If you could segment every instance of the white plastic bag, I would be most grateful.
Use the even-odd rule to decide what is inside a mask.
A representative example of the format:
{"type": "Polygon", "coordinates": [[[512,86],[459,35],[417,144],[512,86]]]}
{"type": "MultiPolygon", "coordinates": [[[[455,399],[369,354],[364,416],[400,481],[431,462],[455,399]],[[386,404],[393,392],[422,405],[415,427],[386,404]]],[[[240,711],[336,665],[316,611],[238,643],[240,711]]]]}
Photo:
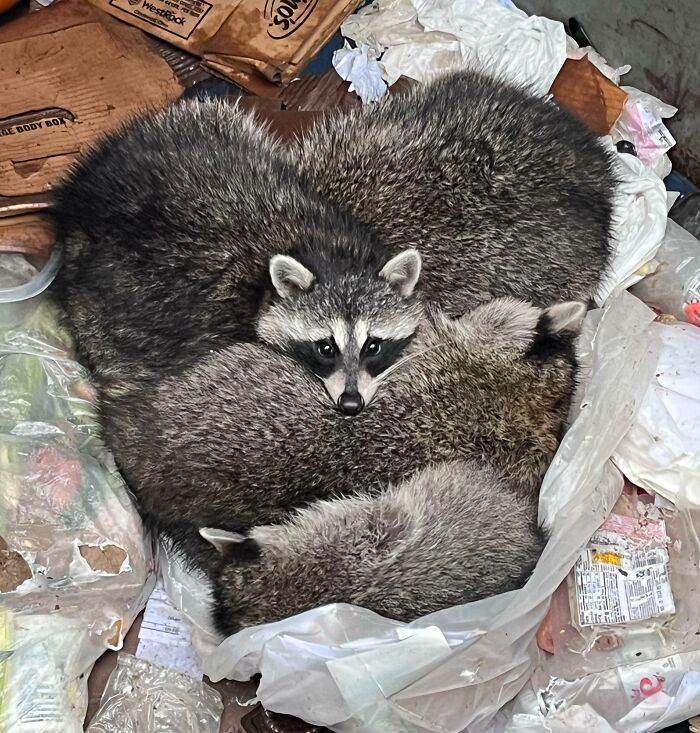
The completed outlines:
{"type": "Polygon", "coordinates": [[[688,322],[700,327],[700,241],[689,232],[669,218],[667,222],[665,234],[655,257],[655,270],[632,288],[632,293],[651,306],[657,308],[663,313],[688,322]]]}
{"type": "Polygon", "coordinates": [[[613,257],[595,295],[596,302],[601,306],[612,293],[621,291],[640,281],[644,275],[643,268],[654,259],[662,242],[666,229],[668,202],[667,192],[662,180],[633,155],[618,153],[617,158],[617,171],[618,181],[613,219],[613,257]]]}
{"type": "Polygon", "coordinates": [[[614,461],[630,480],[643,488],[651,490],[676,503],[700,507],[700,327],[682,323],[670,324],[655,323],[652,327],[661,345],[658,364],[642,399],[633,425],[614,452],[614,461]]]}

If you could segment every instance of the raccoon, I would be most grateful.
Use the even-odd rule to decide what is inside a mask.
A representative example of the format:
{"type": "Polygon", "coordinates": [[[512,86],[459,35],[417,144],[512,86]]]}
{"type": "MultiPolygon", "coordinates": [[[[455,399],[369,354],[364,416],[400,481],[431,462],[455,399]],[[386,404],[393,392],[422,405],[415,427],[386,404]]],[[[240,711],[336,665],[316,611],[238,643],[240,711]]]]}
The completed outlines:
{"type": "MultiPolygon", "coordinates": [[[[269,292],[274,292],[268,275],[272,256],[289,253],[318,267],[317,278],[334,263],[359,277],[370,273],[375,280],[390,256],[369,229],[314,192],[293,169],[273,135],[251,116],[222,101],[184,101],[137,119],[101,139],[54,192],[52,211],[58,245],[64,248],[64,263],[54,287],[76,335],[83,360],[96,374],[158,376],[178,373],[214,349],[256,340],[256,321],[269,292]]],[[[377,284],[378,298],[393,290],[385,279],[377,284]]]]}
{"type": "Polygon", "coordinates": [[[586,308],[580,303],[560,304],[544,310],[519,301],[499,298],[454,320],[430,310],[403,358],[384,373],[378,395],[362,413],[352,418],[339,414],[326,399],[323,386],[298,363],[262,344],[240,344],[212,353],[182,374],[161,380],[110,380],[99,384],[106,437],[144,513],[195,565],[210,572],[216,563],[212,549],[198,534],[204,526],[243,534],[255,526],[282,522],[291,510],[320,499],[381,490],[432,464],[461,460],[476,461],[492,469],[524,497],[536,497],[541,480],[558,445],[575,380],[574,338],[586,308]]]}
{"type": "Polygon", "coordinates": [[[407,480],[380,493],[316,502],[278,525],[254,527],[246,539],[219,537],[214,542],[224,553],[215,577],[213,617],[219,632],[229,635],[245,627],[276,621],[327,603],[352,603],[405,623],[439,610],[520,588],[531,573],[545,544],[545,535],[537,528],[537,502],[514,489],[491,469],[473,462],[456,462],[426,468],[407,480]]]}
{"type": "Polygon", "coordinates": [[[594,293],[611,255],[611,233],[615,185],[614,162],[600,141],[572,114],[520,87],[473,70],[447,73],[402,95],[390,95],[383,102],[336,115],[323,115],[288,149],[297,169],[319,192],[369,226],[393,254],[406,248],[417,248],[423,257],[421,287],[427,298],[454,317],[491,298],[508,296],[528,300],[539,306],[566,300],[588,301],[594,293]]]}
{"type": "Polygon", "coordinates": [[[473,73],[461,73],[428,84],[403,100],[391,100],[377,110],[326,119],[288,152],[261,123],[222,102],[185,102],[135,121],[99,142],[56,191],[53,214],[66,262],[56,284],[85,362],[96,372],[115,374],[177,374],[209,351],[260,338],[290,352],[323,380],[338,410],[357,415],[377,390],[379,369],[397,362],[411,337],[417,299],[422,296],[454,316],[497,295],[518,295],[543,305],[572,296],[589,297],[608,256],[612,187],[609,158],[593,137],[567,113],[516,88],[473,73]],[[403,284],[379,276],[393,258],[407,251],[403,284]],[[275,275],[289,274],[293,259],[302,288],[273,285],[275,275]],[[379,331],[392,337],[377,339],[366,313],[380,312],[379,331]],[[421,272],[420,291],[395,297],[421,272]],[[416,267],[415,248],[426,255],[423,271],[416,267]]]}
{"type": "Polygon", "coordinates": [[[420,256],[412,249],[392,257],[369,229],[319,196],[295,173],[267,128],[224,102],[182,102],[136,121],[100,141],[55,192],[53,212],[59,242],[65,249],[65,263],[55,285],[87,365],[103,376],[176,374],[213,349],[261,338],[289,352],[324,381],[335,406],[347,414],[356,414],[371,397],[378,373],[396,360],[413,335],[421,313],[419,297],[413,292],[420,270],[420,256]]]}

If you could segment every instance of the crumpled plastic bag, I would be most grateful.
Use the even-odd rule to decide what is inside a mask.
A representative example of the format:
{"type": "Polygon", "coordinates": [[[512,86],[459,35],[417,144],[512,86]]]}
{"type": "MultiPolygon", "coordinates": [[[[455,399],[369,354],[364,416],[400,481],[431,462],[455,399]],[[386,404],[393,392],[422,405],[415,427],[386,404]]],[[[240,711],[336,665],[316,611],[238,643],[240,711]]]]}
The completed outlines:
{"type": "Polygon", "coordinates": [[[662,120],[676,115],[677,108],[660,100],[652,95],[632,87],[621,86],[628,95],[622,114],[610,132],[615,143],[626,139],[634,144],[638,158],[662,179],[670,174],[672,166],[667,153],[677,143],[662,120]]]}
{"type": "Polygon", "coordinates": [[[506,78],[529,85],[537,93],[546,94],[567,57],[566,35],[562,23],[537,16],[529,16],[508,0],[377,0],[372,5],[349,17],[341,27],[342,34],[359,45],[366,44],[381,60],[385,79],[390,86],[403,75],[423,82],[438,72],[461,66],[471,66],[502,75],[506,78]]]}
{"type": "Polygon", "coordinates": [[[644,278],[644,266],[653,261],[663,240],[666,229],[668,201],[664,183],[655,172],[647,167],[635,156],[624,153],[617,153],[617,173],[618,179],[613,220],[613,257],[601,282],[595,297],[596,304],[601,305],[614,293],[627,288],[644,278]]]}
{"type": "Polygon", "coordinates": [[[635,421],[614,452],[613,459],[617,465],[633,483],[660,495],[675,503],[679,502],[700,507],[700,327],[682,323],[654,323],[652,328],[661,345],[657,367],[640,404],[635,421]]]}
{"type": "MultiPolygon", "coordinates": [[[[60,314],[45,295],[28,300],[0,304],[0,545],[0,729],[20,733],[68,733],[82,730],[87,703],[87,677],[95,660],[106,650],[121,648],[123,637],[143,605],[153,578],[151,549],[135,507],[101,438],[101,430],[84,371],[73,358],[71,339],[60,323],[60,314]]],[[[36,272],[22,257],[5,255],[1,259],[1,286],[18,285],[36,272]]]]}
{"type": "Polygon", "coordinates": [[[504,714],[488,733],[592,733],[653,733],[686,720],[700,709],[700,651],[695,650],[673,654],[651,661],[625,665],[594,674],[585,674],[574,680],[553,678],[528,685],[509,708],[510,716],[504,714]]]}
{"type": "Polygon", "coordinates": [[[670,218],[667,222],[665,235],[652,263],[653,271],[633,287],[631,291],[634,295],[666,315],[700,326],[700,240],[670,218]]]}
{"type": "MultiPolygon", "coordinates": [[[[551,538],[529,582],[523,589],[463,606],[446,609],[408,624],[386,619],[362,608],[341,604],[325,606],[273,624],[246,629],[215,647],[201,646],[204,672],[214,681],[227,677],[243,680],[258,672],[263,674],[257,697],[269,710],[291,714],[338,731],[380,730],[384,733],[484,730],[502,706],[527,683],[537,658],[534,635],[547,610],[549,598],[568,573],[582,548],[610,511],[622,488],[622,477],[608,459],[634,420],[636,408],[656,365],[656,347],[649,326],[655,315],[635,298],[624,292],[601,310],[588,315],[582,350],[586,383],[572,424],[543,483],[540,506],[541,520],[551,531],[551,538]]],[[[171,596],[185,611],[200,608],[187,597],[199,591],[178,581],[179,596],[171,596]]]]}
{"type": "Polygon", "coordinates": [[[176,731],[191,733],[218,733],[223,706],[219,695],[205,683],[193,679],[187,675],[149,662],[131,655],[121,653],[118,658],[117,665],[110,676],[102,696],[101,706],[87,729],[88,733],[172,733],[176,731]]]}

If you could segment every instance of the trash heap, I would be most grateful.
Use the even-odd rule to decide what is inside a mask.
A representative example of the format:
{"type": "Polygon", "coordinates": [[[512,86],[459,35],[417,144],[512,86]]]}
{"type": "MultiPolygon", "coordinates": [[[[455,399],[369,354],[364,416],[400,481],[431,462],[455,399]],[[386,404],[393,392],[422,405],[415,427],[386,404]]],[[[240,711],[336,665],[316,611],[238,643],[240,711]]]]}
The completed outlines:
{"type": "MultiPolygon", "coordinates": [[[[638,733],[657,730],[700,713],[700,540],[700,252],[697,196],[687,196],[668,214],[677,197],[665,188],[674,140],[664,121],[677,110],[643,91],[619,84],[628,67],[613,69],[592,47],[579,47],[560,23],[523,13],[508,0],[376,0],[342,22],[346,45],[334,53],[333,66],[367,105],[379,100],[401,77],[421,81],[454,66],[476,65],[530,85],[581,115],[617,154],[620,184],[616,208],[615,255],[579,341],[582,380],[571,410],[570,427],[542,484],[539,519],[551,536],[532,577],[520,591],[441,611],[406,625],[339,603],[219,640],[208,620],[208,585],[159,548],[157,570],[150,541],[101,437],[94,399],[56,310],[43,292],[52,278],[51,264],[39,272],[22,257],[2,255],[0,270],[0,731],[81,731],[86,707],[86,680],[93,663],[105,650],[116,649],[150,595],[135,656],[121,654],[90,731],[218,730],[223,704],[202,678],[244,680],[262,674],[255,698],[267,708],[339,731],[476,731],[531,733],[549,731],[638,733]]],[[[297,69],[299,60],[276,59],[277,69],[297,69]]]]}

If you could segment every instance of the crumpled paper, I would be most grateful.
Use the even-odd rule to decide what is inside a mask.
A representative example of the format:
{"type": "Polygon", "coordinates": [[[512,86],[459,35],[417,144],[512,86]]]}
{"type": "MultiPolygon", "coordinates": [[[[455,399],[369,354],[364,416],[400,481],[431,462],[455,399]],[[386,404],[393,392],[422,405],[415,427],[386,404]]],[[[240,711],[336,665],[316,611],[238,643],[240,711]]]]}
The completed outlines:
{"type": "Polygon", "coordinates": [[[342,34],[360,45],[367,45],[380,60],[384,78],[390,86],[402,75],[422,82],[439,72],[462,66],[471,66],[502,75],[506,78],[529,85],[535,93],[546,94],[567,56],[566,34],[562,23],[537,16],[529,16],[507,0],[377,0],[372,5],[349,17],[341,27],[342,34]]]}
{"type": "Polygon", "coordinates": [[[364,104],[375,102],[382,98],[387,91],[388,87],[381,74],[381,69],[375,58],[369,58],[369,48],[366,44],[353,49],[346,42],[343,48],[336,51],[333,56],[333,65],[340,77],[346,81],[351,82],[349,92],[356,92],[364,104]]]}
{"type": "MultiPolygon", "coordinates": [[[[263,675],[257,698],[270,710],[291,714],[338,731],[380,730],[384,733],[416,733],[426,731],[484,730],[506,700],[513,698],[529,678],[536,658],[534,635],[546,611],[551,594],[568,573],[580,551],[609,512],[622,489],[622,477],[608,459],[634,420],[635,409],[656,365],[656,353],[647,328],[654,314],[634,297],[624,292],[603,310],[589,313],[585,378],[589,379],[581,407],[543,483],[540,506],[541,518],[551,530],[551,538],[529,582],[521,590],[441,611],[407,625],[384,618],[362,608],[336,603],[275,623],[245,630],[214,647],[202,646],[204,672],[214,681],[226,677],[245,680],[258,671],[263,675]]],[[[201,618],[200,609],[187,595],[198,592],[189,579],[189,587],[179,582],[172,599],[201,618]]]]}

